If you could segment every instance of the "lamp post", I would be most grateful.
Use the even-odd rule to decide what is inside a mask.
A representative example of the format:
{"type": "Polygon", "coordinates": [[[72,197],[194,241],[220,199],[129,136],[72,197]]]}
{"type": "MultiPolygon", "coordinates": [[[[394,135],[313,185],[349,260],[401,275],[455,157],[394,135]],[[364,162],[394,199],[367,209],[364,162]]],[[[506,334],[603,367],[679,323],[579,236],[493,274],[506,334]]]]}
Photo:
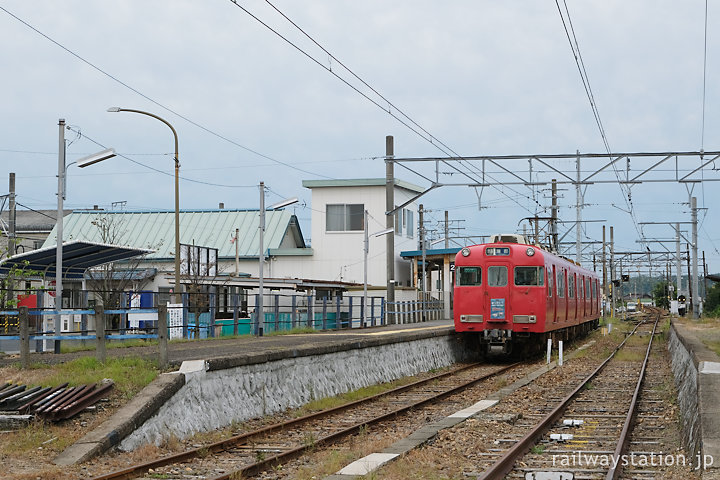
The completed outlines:
{"type": "MultiPolygon", "coordinates": [[[[259,223],[259,254],[258,299],[256,307],[256,322],[255,330],[258,336],[263,336],[264,313],[263,309],[264,291],[264,267],[265,255],[264,242],[265,220],[265,186],[264,182],[259,182],[260,200],[259,223]]],[[[298,198],[296,197],[290,199],[284,200],[275,204],[270,207],[271,210],[275,210],[298,202],[298,198]]]]}
{"type": "MultiPolygon", "coordinates": [[[[62,298],[63,286],[62,282],[63,260],[63,204],[66,194],[66,169],[76,161],[66,166],[65,128],[66,124],[64,119],[59,119],[58,171],[57,210],[56,249],[55,296],[55,305],[56,314],[54,324],[55,336],[59,336],[61,329],[61,320],[62,298]]],[[[82,158],[77,161],[78,166],[82,168],[114,156],[116,155],[113,149],[108,149],[101,152],[82,158]]],[[[54,353],[60,353],[60,340],[54,340],[54,353]]]]}
{"type": "Polygon", "coordinates": [[[174,135],[175,149],[174,159],[175,165],[175,268],[174,295],[175,299],[173,301],[176,303],[178,299],[177,295],[180,293],[180,244],[179,221],[179,170],[180,166],[179,162],[178,139],[177,133],[174,127],[166,120],[154,114],[144,111],[133,109],[129,109],[117,107],[112,107],[107,110],[109,112],[129,112],[136,113],[152,117],[160,121],[169,127],[174,135]]]}

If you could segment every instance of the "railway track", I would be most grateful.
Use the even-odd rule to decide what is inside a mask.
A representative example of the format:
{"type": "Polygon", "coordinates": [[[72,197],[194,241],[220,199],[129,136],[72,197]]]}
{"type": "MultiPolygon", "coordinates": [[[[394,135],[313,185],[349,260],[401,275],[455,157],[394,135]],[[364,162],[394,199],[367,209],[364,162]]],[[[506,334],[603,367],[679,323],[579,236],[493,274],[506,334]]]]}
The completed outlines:
{"type": "Polygon", "coordinates": [[[183,472],[192,471],[193,477],[221,480],[251,476],[286,463],[320,446],[327,446],[376,424],[393,419],[399,415],[437,403],[451,395],[457,394],[479,383],[502,374],[519,365],[518,363],[500,367],[480,364],[468,365],[421,380],[374,396],[232,437],[232,438],[95,477],[91,480],[154,478],[161,474],[165,478],[182,478],[183,472]],[[151,470],[153,477],[144,477],[151,470]]]}
{"type": "Polygon", "coordinates": [[[628,478],[656,478],[658,471],[651,467],[647,457],[659,444],[656,432],[663,427],[664,415],[657,407],[661,400],[656,386],[664,380],[654,373],[645,381],[648,364],[660,313],[652,312],[653,322],[641,322],[635,328],[604,362],[572,387],[556,393],[552,401],[525,415],[530,430],[520,438],[509,440],[515,444],[506,451],[488,454],[486,460],[494,460],[491,466],[475,477],[484,480],[493,480],[505,478],[522,478],[528,480],[573,480],[603,478],[608,480],[622,477],[624,468],[628,478]],[[642,427],[636,427],[640,418],[642,427]],[[630,445],[636,450],[629,453],[630,445]]]}

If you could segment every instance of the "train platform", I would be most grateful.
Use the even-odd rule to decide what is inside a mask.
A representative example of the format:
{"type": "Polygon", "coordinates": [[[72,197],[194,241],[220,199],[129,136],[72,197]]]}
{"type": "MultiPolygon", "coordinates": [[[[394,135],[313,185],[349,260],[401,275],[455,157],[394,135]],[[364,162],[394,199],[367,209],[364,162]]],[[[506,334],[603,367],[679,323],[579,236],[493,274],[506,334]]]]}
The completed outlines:
{"type": "MultiPolygon", "coordinates": [[[[310,333],[279,335],[271,335],[260,337],[248,336],[229,338],[214,338],[195,340],[171,341],[168,345],[168,357],[171,368],[176,369],[185,361],[204,360],[214,363],[232,362],[237,365],[246,364],[291,357],[324,354],[356,348],[360,345],[365,346],[399,342],[440,335],[447,335],[454,331],[453,321],[445,319],[425,322],[371,327],[361,329],[331,330],[310,333]]],[[[94,350],[55,354],[48,352],[30,353],[30,363],[59,364],[79,358],[94,355],[94,350]]],[[[158,359],[158,345],[117,348],[108,348],[107,352],[108,358],[136,356],[149,359],[158,359]]],[[[0,354],[0,366],[8,366],[19,362],[19,354],[0,354]]],[[[92,342],[88,342],[89,348],[94,346],[92,342]]]]}

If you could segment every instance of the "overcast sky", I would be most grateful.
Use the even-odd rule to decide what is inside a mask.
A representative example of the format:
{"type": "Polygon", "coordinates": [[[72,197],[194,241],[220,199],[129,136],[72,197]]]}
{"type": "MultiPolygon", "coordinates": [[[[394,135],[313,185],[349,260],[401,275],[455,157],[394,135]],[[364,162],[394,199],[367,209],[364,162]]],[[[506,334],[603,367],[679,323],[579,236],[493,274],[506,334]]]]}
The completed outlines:
{"type": "MultiPolygon", "coordinates": [[[[69,166],[67,207],[82,208],[125,201],[128,210],[173,209],[172,134],[160,121],[129,113],[106,113],[111,106],[148,110],[173,123],[180,137],[181,208],[258,208],[258,181],[269,185],[268,204],[295,195],[308,203],[295,208],[309,237],[310,196],[301,179],[384,177],[385,135],[394,135],[396,157],[442,156],[446,154],[391,116],[399,114],[360,83],[262,0],[237,2],[316,59],[316,63],[277,36],[229,0],[202,1],[128,0],[121,2],[0,0],[0,88],[3,93],[0,156],[3,176],[16,171],[18,201],[29,208],[55,208],[59,117],[67,120],[68,162],[110,146],[125,155],[85,169],[69,166]],[[326,67],[380,103],[382,110],[327,71],[326,67]]],[[[555,1],[549,1],[312,1],[276,0],[273,4],[369,85],[453,151],[463,156],[605,152],[555,1]]],[[[720,5],[709,2],[704,139],[702,134],[705,1],[568,0],[567,6],[611,152],[717,151],[720,122],[720,36],[713,27],[720,18],[720,5]]],[[[598,184],[587,187],[583,218],[615,226],[618,249],[639,250],[638,233],[627,211],[631,206],[638,221],[689,221],[688,189],[675,183],[648,183],[631,188],[631,205],[619,185],[598,184]]],[[[522,217],[547,213],[537,206],[550,204],[546,189],[485,188],[479,210],[477,193],[468,187],[442,187],[422,198],[432,220],[441,220],[447,208],[452,219],[462,219],[466,236],[515,231],[522,217]]],[[[720,221],[712,208],[718,204],[720,183],[708,182],[693,189],[701,210],[700,251],[705,250],[711,271],[719,271],[720,221]]],[[[560,216],[574,222],[575,190],[566,186],[561,189],[560,216]]],[[[671,227],[644,227],[648,238],[675,238],[671,227]]],[[[397,166],[396,176],[427,188],[428,181],[397,166]]],[[[583,239],[601,240],[602,223],[587,223],[583,239]]],[[[675,162],[668,162],[654,178],[673,178],[675,162]]],[[[582,164],[587,174],[607,162],[599,158],[582,164]]],[[[720,173],[710,166],[695,176],[718,180],[720,173]]],[[[695,169],[700,159],[680,159],[679,169],[695,169]]],[[[575,177],[574,161],[552,164],[575,177]]],[[[533,175],[546,182],[552,175],[539,165],[533,175]]],[[[441,181],[461,181],[447,167],[441,181]]],[[[527,175],[527,162],[507,165],[527,175]]]]}

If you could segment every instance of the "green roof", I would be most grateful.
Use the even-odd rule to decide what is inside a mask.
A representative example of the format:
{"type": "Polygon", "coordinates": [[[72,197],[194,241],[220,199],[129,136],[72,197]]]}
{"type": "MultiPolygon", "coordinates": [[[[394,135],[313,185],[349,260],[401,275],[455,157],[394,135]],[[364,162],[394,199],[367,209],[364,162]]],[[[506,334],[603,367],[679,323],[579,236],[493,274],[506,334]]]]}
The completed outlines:
{"type": "MultiPolygon", "coordinates": [[[[164,211],[134,212],[83,210],[74,212],[64,217],[63,236],[65,241],[80,240],[157,250],[146,258],[155,260],[174,258],[174,211],[164,211]],[[111,227],[101,228],[97,225],[103,222],[111,227]],[[108,232],[111,236],[102,236],[102,230],[108,232]]],[[[180,243],[217,248],[220,258],[235,258],[235,244],[231,241],[235,234],[235,228],[239,229],[239,257],[259,257],[259,210],[226,210],[180,211],[180,243]]],[[[264,240],[265,250],[271,249],[280,252],[306,247],[297,219],[293,214],[285,210],[268,210],[265,215],[266,225],[264,240]]],[[[43,247],[56,245],[56,226],[46,240],[43,247]]]]}
{"type": "MultiPolygon", "coordinates": [[[[368,178],[364,179],[342,179],[320,180],[302,180],[302,186],[308,188],[347,187],[378,186],[385,186],[386,182],[385,178],[368,178]]],[[[396,178],[394,181],[396,186],[417,193],[422,193],[425,189],[413,184],[396,178]]]]}

